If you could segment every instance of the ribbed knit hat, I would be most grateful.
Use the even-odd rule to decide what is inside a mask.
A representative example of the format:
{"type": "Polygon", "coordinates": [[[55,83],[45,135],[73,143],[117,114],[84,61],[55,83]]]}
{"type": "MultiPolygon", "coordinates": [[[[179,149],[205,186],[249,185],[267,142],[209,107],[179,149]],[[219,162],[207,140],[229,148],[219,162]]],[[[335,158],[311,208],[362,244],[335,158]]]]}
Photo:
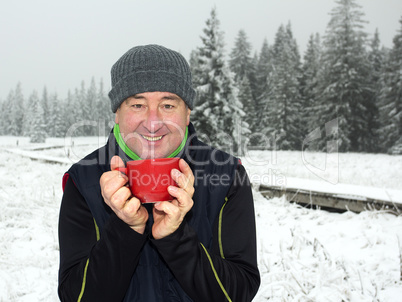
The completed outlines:
{"type": "Polygon", "coordinates": [[[138,46],[131,49],[122,56],[113,66],[111,72],[112,89],[109,93],[112,111],[115,113],[123,101],[129,97],[138,93],[159,91],[164,92],[170,92],[176,94],[181,97],[191,110],[192,109],[195,95],[195,91],[192,87],[192,82],[190,68],[187,62],[183,56],[177,52],[158,45],[146,45],[144,46],[138,46]]]}

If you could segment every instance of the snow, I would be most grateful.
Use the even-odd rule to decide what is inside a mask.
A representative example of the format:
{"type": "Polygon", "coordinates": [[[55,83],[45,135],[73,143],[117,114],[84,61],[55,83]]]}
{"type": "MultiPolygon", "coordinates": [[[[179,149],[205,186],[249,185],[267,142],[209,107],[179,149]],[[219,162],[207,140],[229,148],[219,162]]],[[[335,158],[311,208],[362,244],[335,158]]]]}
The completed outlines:
{"type": "Polygon", "coordinates": [[[264,301],[269,298],[275,301],[370,301],[377,299],[384,301],[399,301],[402,293],[402,285],[400,278],[399,240],[401,240],[402,218],[379,212],[364,212],[358,215],[350,212],[338,214],[306,209],[287,202],[281,198],[275,198],[267,201],[259,193],[255,193],[256,199],[255,203],[257,216],[259,266],[262,277],[262,286],[254,301],[264,301]]]}
{"type": "MultiPolygon", "coordinates": [[[[266,199],[254,189],[258,245],[258,260],[262,281],[260,289],[253,302],[277,301],[399,301],[402,294],[401,267],[402,217],[383,211],[368,211],[357,214],[348,211],[342,214],[308,209],[288,202],[283,198],[266,199]]],[[[63,174],[73,162],[103,144],[104,138],[76,138],[72,144],[71,140],[57,139],[48,139],[46,144],[30,144],[27,138],[0,137],[0,201],[2,208],[0,215],[0,301],[57,301],[58,245],[57,225],[61,195],[61,179],[63,174]],[[48,163],[47,159],[60,160],[60,164],[48,163]],[[39,150],[44,146],[57,148],[39,150]],[[28,156],[35,156],[37,160],[32,160],[28,156]]],[[[376,154],[339,154],[335,156],[326,154],[283,151],[250,151],[241,159],[254,183],[260,183],[327,191],[339,194],[371,195],[386,197],[395,201],[401,201],[402,191],[402,157],[376,154]]]]}

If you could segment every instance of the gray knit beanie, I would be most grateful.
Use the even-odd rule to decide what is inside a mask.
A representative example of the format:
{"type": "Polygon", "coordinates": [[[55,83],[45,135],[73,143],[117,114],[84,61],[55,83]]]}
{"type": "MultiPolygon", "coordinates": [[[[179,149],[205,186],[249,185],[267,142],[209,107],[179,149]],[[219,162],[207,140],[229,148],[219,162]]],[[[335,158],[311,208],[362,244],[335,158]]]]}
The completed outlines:
{"type": "Polygon", "coordinates": [[[192,109],[195,95],[195,91],[192,87],[192,82],[190,68],[187,62],[183,56],[177,52],[158,45],[147,45],[145,46],[138,46],[131,49],[122,56],[112,67],[111,72],[112,89],[109,93],[112,111],[115,113],[123,101],[129,97],[138,93],[159,91],[164,92],[170,92],[176,94],[181,97],[191,110],[192,109]]]}

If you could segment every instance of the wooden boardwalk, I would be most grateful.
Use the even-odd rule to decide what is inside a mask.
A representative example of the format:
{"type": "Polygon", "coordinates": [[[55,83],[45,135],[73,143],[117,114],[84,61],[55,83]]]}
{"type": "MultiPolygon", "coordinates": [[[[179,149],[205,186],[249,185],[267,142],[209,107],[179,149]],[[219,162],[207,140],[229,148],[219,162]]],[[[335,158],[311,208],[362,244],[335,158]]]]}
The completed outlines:
{"type": "Polygon", "coordinates": [[[384,200],[374,199],[362,196],[342,194],[337,194],[293,188],[285,188],[277,186],[273,186],[259,185],[259,192],[264,196],[268,198],[285,196],[289,202],[294,202],[301,205],[310,207],[343,212],[346,211],[350,211],[358,213],[367,210],[385,210],[397,215],[402,215],[402,204],[384,200]]]}

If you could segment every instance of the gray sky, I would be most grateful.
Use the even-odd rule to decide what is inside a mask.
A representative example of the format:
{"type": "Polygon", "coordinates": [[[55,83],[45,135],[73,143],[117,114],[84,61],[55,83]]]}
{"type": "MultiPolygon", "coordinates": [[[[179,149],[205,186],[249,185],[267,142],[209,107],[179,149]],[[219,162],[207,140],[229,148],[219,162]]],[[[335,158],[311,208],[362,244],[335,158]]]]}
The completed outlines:
{"type": "MultiPolygon", "coordinates": [[[[278,26],[290,22],[302,56],[310,34],[318,32],[323,35],[329,20],[329,13],[335,5],[335,0],[184,0],[83,0],[27,0],[9,1],[1,0],[0,35],[0,99],[4,100],[17,83],[21,82],[24,95],[27,99],[35,88],[41,94],[45,84],[50,93],[58,92],[59,97],[64,98],[68,90],[78,88],[83,79],[88,87],[92,76],[98,82],[102,77],[107,93],[110,87],[110,67],[122,54],[135,45],[155,43],[180,51],[188,60],[190,51],[201,45],[200,37],[211,10],[215,5],[222,29],[225,33],[226,53],[230,53],[239,30],[244,28],[255,51],[259,52],[265,37],[272,45],[278,26]]],[[[402,0],[358,0],[363,8],[367,22],[366,31],[371,34],[378,28],[382,45],[392,48],[392,40],[399,28],[399,20],[402,14],[402,0]]]]}

